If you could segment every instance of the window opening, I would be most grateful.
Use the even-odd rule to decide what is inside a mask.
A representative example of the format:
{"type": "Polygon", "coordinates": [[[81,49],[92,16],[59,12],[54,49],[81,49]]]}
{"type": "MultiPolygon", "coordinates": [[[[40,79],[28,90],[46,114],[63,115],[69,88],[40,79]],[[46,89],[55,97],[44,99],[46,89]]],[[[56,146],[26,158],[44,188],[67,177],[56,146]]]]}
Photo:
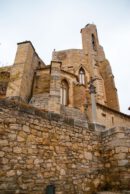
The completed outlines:
{"type": "Polygon", "coordinates": [[[79,71],[79,83],[81,84],[85,84],[85,72],[83,68],[81,67],[79,71]]]}
{"type": "Polygon", "coordinates": [[[93,33],[92,35],[92,44],[93,50],[97,51],[96,50],[96,46],[95,37],[93,33]]]}
{"type": "Polygon", "coordinates": [[[60,91],[61,95],[60,93],[61,98],[60,99],[60,103],[63,105],[67,105],[68,103],[68,84],[66,80],[63,80],[61,84],[61,90],[60,91]]]}

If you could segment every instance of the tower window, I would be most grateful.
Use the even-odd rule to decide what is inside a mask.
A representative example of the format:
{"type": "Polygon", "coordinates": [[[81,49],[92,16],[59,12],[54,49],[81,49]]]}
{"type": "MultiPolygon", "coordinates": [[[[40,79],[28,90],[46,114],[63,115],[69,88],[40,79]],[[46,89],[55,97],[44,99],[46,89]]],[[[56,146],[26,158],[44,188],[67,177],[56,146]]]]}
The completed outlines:
{"type": "Polygon", "coordinates": [[[60,97],[61,97],[60,102],[62,105],[67,105],[68,103],[68,84],[66,80],[63,80],[61,83],[61,87],[60,94],[61,92],[60,97]]]}
{"type": "Polygon", "coordinates": [[[114,126],[114,117],[112,115],[112,123],[114,126]]]}
{"type": "Polygon", "coordinates": [[[85,84],[85,72],[83,68],[81,67],[79,71],[79,83],[81,84],[85,84]]]}
{"type": "Polygon", "coordinates": [[[94,34],[92,34],[92,44],[93,50],[97,51],[96,50],[96,43],[94,34]]]}

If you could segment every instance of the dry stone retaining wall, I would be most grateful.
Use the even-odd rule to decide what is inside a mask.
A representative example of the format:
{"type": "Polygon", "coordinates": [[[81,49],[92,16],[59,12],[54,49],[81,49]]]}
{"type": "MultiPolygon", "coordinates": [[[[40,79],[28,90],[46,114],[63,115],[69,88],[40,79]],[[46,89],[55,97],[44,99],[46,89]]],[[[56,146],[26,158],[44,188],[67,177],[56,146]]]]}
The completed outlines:
{"type": "Polygon", "coordinates": [[[130,176],[130,129],[121,127],[115,128],[101,132],[95,132],[92,126],[87,128],[76,125],[78,124],[72,119],[64,118],[57,114],[41,111],[33,107],[27,105],[5,100],[0,100],[0,181],[0,194],[14,194],[18,193],[23,194],[45,194],[46,187],[51,184],[55,185],[56,190],[56,194],[87,194],[96,192],[98,190],[118,190],[116,189],[125,190],[129,190],[130,176]]]}
{"type": "Polygon", "coordinates": [[[102,148],[102,153],[103,153],[102,157],[104,162],[104,170],[106,183],[105,183],[107,188],[108,187],[109,189],[122,190],[130,190],[130,128],[127,128],[119,127],[117,128],[113,128],[108,130],[104,132],[102,132],[102,145],[104,145],[102,148]]]}
{"type": "Polygon", "coordinates": [[[100,161],[100,147],[99,136],[92,130],[80,127],[74,125],[73,119],[65,120],[56,114],[50,114],[46,112],[41,112],[34,108],[9,102],[10,101],[0,101],[0,132],[1,136],[0,145],[0,158],[1,162],[0,181],[0,194],[6,193],[15,194],[13,193],[39,194],[45,194],[45,189],[47,185],[54,184],[56,188],[56,194],[67,194],[65,193],[73,194],[80,193],[82,194],[89,193],[96,189],[103,181],[104,177],[101,173],[103,167],[100,161]]]}

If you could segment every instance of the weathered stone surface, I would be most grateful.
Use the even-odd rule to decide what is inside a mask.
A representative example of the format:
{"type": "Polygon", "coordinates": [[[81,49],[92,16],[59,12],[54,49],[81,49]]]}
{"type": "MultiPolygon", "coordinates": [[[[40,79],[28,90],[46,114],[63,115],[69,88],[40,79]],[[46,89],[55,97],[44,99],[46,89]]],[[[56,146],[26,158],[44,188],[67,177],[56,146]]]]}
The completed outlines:
{"type": "Polygon", "coordinates": [[[125,159],[126,157],[126,153],[121,153],[123,152],[116,154],[115,157],[117,160],[120,159],[125,159]]]}
{"type": "Polygon", "coordinates": [[[85,152],[84,154],[86,159],[88,160],[92,160],[92,153],[90,152],[85,152]]]}
{"type": "Polygon", "coordinates": [[[124,189],[129,190],[128,186],[129,178],[129,172],[130,168],[129,153],[128,153],[130,145],[128,142],[130,137],[130,133],[128,132],[127,128],[123,128],[119,127],[118,128],[114,128],[107,131],[102,132],[103,136],[102,135],[103,139],[102,139],[104,143],[103,150],[103,156],[105,163],[106,171],[106,175],[108,182],[105,184],[109,186],[107,187],[113,188],[116,190],[120,190],[126,188],[124,189]],[[116,135],[121,131],[124,135],[118,136],[116,135]]]}
{"type": "Polygon", "coordinates": [[[17,136],[17,141],[20,142],[24,142],[25,140],[23,137],[19,136],[17,136]]]}
{"type": "Polygon", "coordinates": [[[118,166],[126,166],[128,164],[128,160],[119,160],[118,162],[118,166]]]}
{"type": "Polygon", "coordinates": [[[30,133],[30,131],[29,126],[23,125],[23,131],[27,132],[25,133],[30,133]]]}
{"type": "Polygon", "coordinates": [[[7,146],[8,145],[8,141],[6,140],[1,140],[0,142],[0,146],[7,146]]]}
{"type": "MultiPolygon", "coordinates": [[[[10,118],[14,118],[14,112],[16,115],[16,123],[10,124],[11,130],[5,127],[3,136],[6,134],[7,138],[1,141],[3,146],[0,152],[2,160],[2,167],[0,175],[2,177],[0,185],[4,184],[6,181],[6,188],[2,190],[5,191],[11,189],[13,190],[14,186],[19,188],[19,192],[22,193],[24,190],[26,194],[28,193],[28,191],[32,194],[34,189],[39,192],[39,194],[43,193],[48,183],[52,181],[56,186],[57,191],[64,194],[64,192],[68,193],[69,191],[73,193],[73,184],[79,184],[77,188],[79,192],[81,191],[86,192],[86,188],[85,185],[89,184],[89,182],[96,178],[96,174],[94,173],[99,167],[98,162],[99,154],[94,154],[95,152],[99,153],[98,147],[95,147],[94,144],[98,145],[98,139],[94,132],[86,128],[82,129],[79,127],[74,127],[74,125],[66,124],[65,122],[59,123],[57,119],[57,121],[48,120],[48,117],[45,121],[42,117],[38,117],[35,115],[26,114],[18,111],[17,112],[12,110],[6,117],[10,118]],[[84,179],[88,169],[90,174],[88,178],[84,179]],[[85,187],[80,187],[79,180],[85,187]],[[96,161],[93,164],[93,159],[96,161]]],[[[99,179],[101,182],[101,175],[99,172],[99,179]]],[[[95,181],[95,187],[97,187],[97,183],[95,181]]],[[[0,125],[4,127],[3,122],[0,125]]]]}
{"type": "Polygon", "coordinates": [[[10,177],[14,176],[15,175],[15,171],[13,170],[11,170],[7,172],[7,176],[10,177]]]}
{"type": "Polygon", "coordinates": [[[2,163],[4,164],[8,164],[9,160],[6,158],[2,158],[2,163]]]}
{"type": "Polygon", "coordinates": [[[115,189],[121,184],[120,189],[128,188],[129,174],[130,170],[129,168],[130,164],[129,155],[129,142],[130,134],[127,128],[116,128],[106,131],[98,132],[98,133],[90,128],[84,128],[72,125],[68,121],[68,125],[64,120],[61,124],[58,119],[52,120],[48,119],[48,116],[46,119],[41,116],[34,115],[10,108],[4,107],[6,114],[3,111],[2,123],[1,121],[0,126],[4,132],[0,137],[2,146],[0,148],[1,164],[0,179],[1,177],[0,187],[3,193],[9,190],[16,190],[18,187],[19,193],[34,194],[42,194],[48,184],[53,183],[56,187],[56,192],[63,193],[75,194],[75,188],[79,194],[80,193],[86,194],[98,190],[96,188],[105,187],[108,180],[110,186],[115,189]],[[3,121],[5,121],[5,115],[6,115],[6,119],[16,117],[16,124],[13,120],[13,128],[10,122],[11,129],[6,126],[3,121]],[[117,137],[117,133],[121,130],[124,134],[124,138],[117,137]],[[17,129],[18,125],[20,129],[17,129]]]}
{"type": "Polygon", "coordinates": [[[111,164],[110,166],[110,163],[106,163],[105,166],[106,168],[110,168],[111,164]]]}
{"type": "Polygon", "coordinates": [[[128,151],[128,147],[117,147],[116,149],[116,153],[121,153],[119,152],[127,153],[128,151]]]}
{"type": "Polygon", "coordinates": [[[22,148],[18,147],[14,147],[13,150],[14,153],[21,153],[22,152],[22,148]]]}
{"type": "Polygon", "coordinates": [[[10,129],[14,129],[19,130],[21,127],[21,125],[17,124],[10,124],[10,129]]]}
{"type": "Polygon", "coordinates": [[[9,139],[13,141],[14,140],[16,140],[16,134],[15,133],[13,134],[9,134],[9,139]]]}
{"type": "Polygon", "coordinates": [[[64,169],[60,169],[60,175],[65,176],[66,174],[65,170],[64,169]]]}
{"type": "Polygon", "coordinates": [[[19,177],[22,173],[22,171],[21,170],[17,170],[17,172],[16,172],[19,177]]]}
{"type": "Polygon", "coordinates": [[[0,152],[0,157],[3,157],[5,154],[5,152],[1,151],[0,152]]]}

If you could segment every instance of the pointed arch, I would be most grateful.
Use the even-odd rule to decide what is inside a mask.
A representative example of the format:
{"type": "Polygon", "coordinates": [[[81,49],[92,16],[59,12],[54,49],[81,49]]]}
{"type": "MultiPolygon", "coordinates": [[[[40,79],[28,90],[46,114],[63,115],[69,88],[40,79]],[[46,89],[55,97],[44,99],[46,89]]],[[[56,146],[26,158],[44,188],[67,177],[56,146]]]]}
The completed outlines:
{"type": "Polygon", "coordinates": [[[80,66],[79,73],[79,83],[81,84],[85,84],[85,70],[81,67],[80,66]]]}
{"type": "Polygon", "coordinates": [[[68,105],[68,94],[69,90],[68,83],[66,80],[67,79],[65,79],[61,81],[61,85],[60,94],[60,103],[65,106],[68,105]]]}

